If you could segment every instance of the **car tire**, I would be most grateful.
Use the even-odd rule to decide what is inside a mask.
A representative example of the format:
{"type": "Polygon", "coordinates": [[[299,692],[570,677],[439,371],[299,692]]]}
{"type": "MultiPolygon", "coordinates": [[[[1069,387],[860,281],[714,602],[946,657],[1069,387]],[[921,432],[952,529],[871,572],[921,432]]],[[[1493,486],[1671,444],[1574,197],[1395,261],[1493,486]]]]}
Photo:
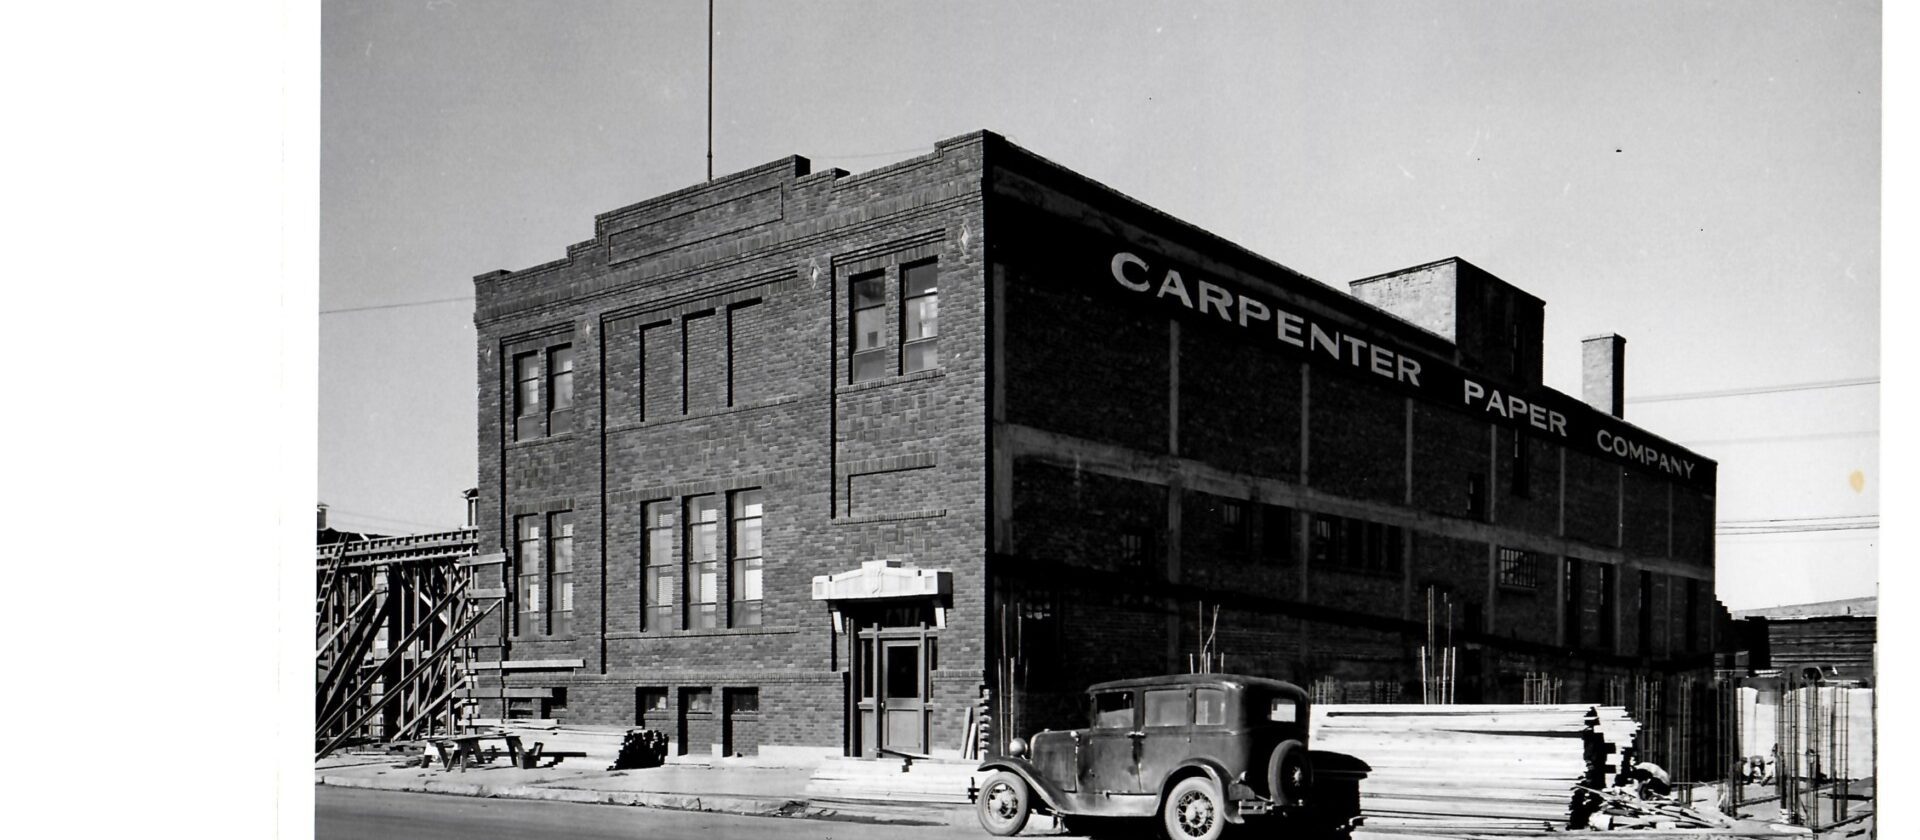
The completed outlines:
{"type": "Polygon", "coordinates": [[[991,834],[998,836],[1009,836],[1019,833],[1027,822],[1031,812],[1031,791],[1025,780],[1015,773],[1003,770],[995,773],[982,785],[976,801],[976,812],[982,827],[991,834]]]}
{"type": "Polygon", "coordinates": [[[1276,746],[1269,760],[1267,773],[1268,793],[1276,805],[1284,806],[1303,804],[1312,785],[1312,770],[1305,747],[1299,740],[1286,740],[1276,746]]]}
{"type": "Polygon", "coordinates": [[[1162,807],[1163,824],[1166,835],[1173,840],[1218,840],[1227,822],[1224,797],[1218,788],[1207,778],[1196,776],[1181,780],[1172,790],[1162,807]]]}

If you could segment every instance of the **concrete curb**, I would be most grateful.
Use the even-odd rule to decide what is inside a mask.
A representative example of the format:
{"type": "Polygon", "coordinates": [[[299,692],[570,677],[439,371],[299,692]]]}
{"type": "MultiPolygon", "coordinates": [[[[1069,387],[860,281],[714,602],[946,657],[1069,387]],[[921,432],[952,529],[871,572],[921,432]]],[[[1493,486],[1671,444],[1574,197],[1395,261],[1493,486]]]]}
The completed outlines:
{"type": "Polygon", "coordinates": [[[912,825],[946,825],[947,821],[924,817],[867,812],[854,813],[831,807],[817,807],[804,800],[774,797],[719,796],[520,785],[491,785],[433,780],[397,782],[341,776],[318,775],[315,784],[339,787],[486,798],[498,798],[627,806],[765,817],[784,817],[836,821],[912,825]]]}

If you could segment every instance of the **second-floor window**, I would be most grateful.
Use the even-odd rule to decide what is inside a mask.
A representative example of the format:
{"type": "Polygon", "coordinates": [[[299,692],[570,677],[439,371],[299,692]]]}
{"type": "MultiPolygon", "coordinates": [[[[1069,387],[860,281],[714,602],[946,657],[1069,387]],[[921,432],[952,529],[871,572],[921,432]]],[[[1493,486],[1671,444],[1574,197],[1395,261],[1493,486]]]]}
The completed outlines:
{"type": "Polygon", "coordinates": [[[937,263],[929,261],[901,267],[902,306],[902,373],[910,373],[939,367],[938,320],[937,263]]]}
{"type": "Polygon", "coordinates": [[[852,371],[851,382],[859,382],[882,377],[888,373],[888,348],[885,336],[886,316],[885,291],[885,279],[882,271],[853,277],[850,286],[850,315],[852,371]]]}
{"type": "Polygon", "coordinates": [[[513,392],[511,421],[514,441],[529,440],[573,431],[574,398],[573,379],[575,353],[570,345],[562,344],[538,350],[516,354],[512,357],[513,392]]]}
{"type": "Polygon", "coordinates": [[[569,345],[561,345],[550,350],[548,356],[550,406],[548,410],[548,434],[559,434],[572,430],[574,351],[569,345]]]}
{"type": "Polygon", "coordinates": [[[1539,584],[1538,560],[1536,555],[1525,551],[1503,547],[1498,550],[1497,582],[1500,586],[1525,589],[1537,589],[1539,584]]]}

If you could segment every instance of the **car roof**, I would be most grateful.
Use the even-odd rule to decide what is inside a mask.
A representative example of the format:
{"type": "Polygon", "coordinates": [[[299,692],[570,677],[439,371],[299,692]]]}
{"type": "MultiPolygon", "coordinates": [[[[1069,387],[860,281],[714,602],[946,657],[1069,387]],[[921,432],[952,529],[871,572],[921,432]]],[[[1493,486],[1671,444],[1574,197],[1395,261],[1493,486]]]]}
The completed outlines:
{"type": "Polygon", "coordinates": [[[1138,688],[1201,685],[1256,687],[1291,696],[1299,700],[1305,700],[1305,691],[1292,683],[1270,678],[1246,675],[1214,673],[1200,674],[1184,674],[1143,677],[1111,681],[1095,684],[1088,688],[1089,692],[1138,688]]]}

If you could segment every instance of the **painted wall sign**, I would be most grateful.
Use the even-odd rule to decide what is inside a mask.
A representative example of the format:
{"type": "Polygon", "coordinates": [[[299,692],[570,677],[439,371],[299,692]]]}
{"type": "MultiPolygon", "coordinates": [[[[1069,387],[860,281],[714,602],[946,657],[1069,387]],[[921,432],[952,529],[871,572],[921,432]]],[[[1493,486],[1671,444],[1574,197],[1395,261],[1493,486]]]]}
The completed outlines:
{"type": "Polygon", "coordinates": [[[1358,334],[1340,324],[1292,308],[1269,296],[1253,293],[1138,248],[1108,245],[1071,268],[1076,275],[1103,277],[1102,285],[1188,321],[1214,322],[1244,333],[1244,337],[1317,365],[1378,382],[1409,395],[1470,413],[1492,422],[1525,429],[1569,447],[1703,489],[1714,488],[1715,463],[1547,388],[1518,389],[1481,379],[1452,364],[1373,334],[1358,334]]]}

